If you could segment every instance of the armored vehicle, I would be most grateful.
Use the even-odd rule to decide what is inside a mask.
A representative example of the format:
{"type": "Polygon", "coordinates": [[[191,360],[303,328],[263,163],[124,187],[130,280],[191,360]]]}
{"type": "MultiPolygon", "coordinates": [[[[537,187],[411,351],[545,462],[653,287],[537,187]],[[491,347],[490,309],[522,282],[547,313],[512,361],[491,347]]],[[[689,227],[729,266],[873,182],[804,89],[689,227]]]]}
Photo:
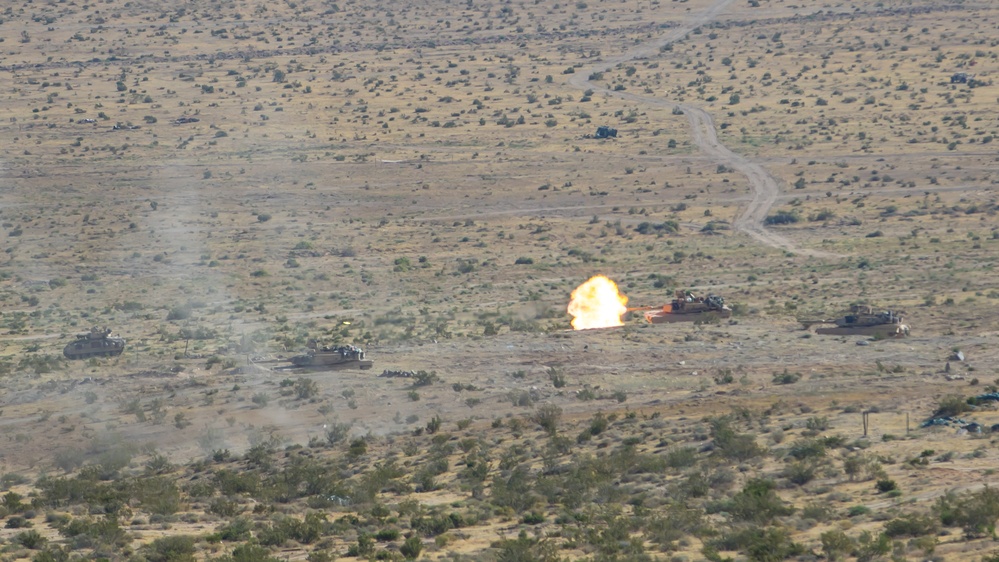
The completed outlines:
{"type": "Polygon", "coordinates": [[[840,318],[832,320],[820,320],[804,321],[806,328],[813,324],[833,324],[834,326],[819,327],[814,331],[818,334],[831,335],[865,335],[879,337],[899,337],[909,335],[909,326],[903,323],[903,318],[900,313],[889,310],[875,312],[873,307],[869,305],[853,305],[849,313],[840,318]]]}
{"type": "Polygon", "coordinates": [[[320,346],[316,341],[310,341],[308,353],[291,357],[292,365],[285,368],[291,370],[298,370],[319,371],[355,368],[365,370],[373,368],[373,361],[365,359],[365,353],[361,348],[351,345],[320,346]]]}
{"type": "Polygon", "coordinates": [[[658,307],[646,307],[630,308],[629,310],[644,311],[644,316],[647,322],[655,324],[689,321],[703,321],[716,318],[729,318],[733,311],[725,305],[722,297],[710,294],[705,297],[698,297],[689,291],[678,290],[671,303],[658,307]]]}
{"type": "Polygon", "coordinates": [[[66,345],[63,351],[65,357],[69,359],[85,359],[93,357],[116,356],[123,352],[126,342],[123,338],[111,335],[111,328],[99,328],[95,326],[87,333],[77,335],[75,341],[66,345]]]}

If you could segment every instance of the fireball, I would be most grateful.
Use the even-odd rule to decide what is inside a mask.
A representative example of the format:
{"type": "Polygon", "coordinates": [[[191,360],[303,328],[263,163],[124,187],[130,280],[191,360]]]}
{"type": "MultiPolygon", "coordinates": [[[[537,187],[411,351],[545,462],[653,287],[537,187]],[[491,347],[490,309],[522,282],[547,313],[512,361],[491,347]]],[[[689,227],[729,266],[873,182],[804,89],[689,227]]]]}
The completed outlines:
{"type": "Polygon", "coordinates": [[[621,318],[627,311],[626,305],[629,298],[619,293],[616,283],[602,275],[596,275],[575,289],[571,295],[571,300],[568,306],[568,313],[574,317],[571,323],[575,330],[579,330],[623,326],[621,318]]]}

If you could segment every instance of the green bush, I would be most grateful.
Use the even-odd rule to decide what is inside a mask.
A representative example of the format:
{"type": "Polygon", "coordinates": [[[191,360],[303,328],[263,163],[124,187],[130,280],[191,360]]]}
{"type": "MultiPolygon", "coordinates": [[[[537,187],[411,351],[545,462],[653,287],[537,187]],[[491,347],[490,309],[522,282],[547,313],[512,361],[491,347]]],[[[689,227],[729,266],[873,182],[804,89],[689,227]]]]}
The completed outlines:
{"type": "Polygon", "coordinates": [[[400,553],[408,560],[413,560],[418,558],[422,552],[423,546],[422,540],[417,536],[413,536],[406,539],[400,549],[400,553]]]}
{"type": "Polygon", "coordinates": [[[230,554],[212,559],[212,562],[282,562],[280,559],[270,556],[268,549],[254,544],[243,544],[234,548],[230,554]]]}
{"type": "Polygon", "coordinates": [[[13,542],[31,550],[37,550],[43,547],[48,540],[36,530],[30,530],[19,533],[13,537],[12,542],[13,542]]]}
{"type": "Polygon", "coordinates": [[[884,532],[887,536],[894,538],[906,536],[909,537],[918,537],[935,533],[937,529],[937,521],[928,516],[916,514],[908,514],[888,521],[885,525],[884,532]]]}
{"type": "Polygon", "coordinates": [[[895,481],[888,478],[883,478],[876,481],[876,489],[881,493],[885,493],[893,491],[897,489],[897,484],[895,481]]]}
{"type": "Polygon", "coordinates": [[[934,417],[953,416],[957,416],[961,414],[972,410],[972,406],[967,401],[964,397],[957,395],[948,395],[941,400],[934,414],[934,417]]]}
{"type": "Polygon", "coordinates": [[[193,562],[195,550],[195,537],[186,535],[175,535],[162,537],[143,547],[143,553],[147,562],[193,562]]]}
{"type": "Polygon", "coordinates": [[[820,537],[823,552],[828,560],[834,562],[850,554],[855,549],[855,542],[841,530],[832,530],[821,534],[820,537]]]}
{"type": "Polygon", "coordinates": [[[787,465],[781,475],[794,484],[801,486],[809,482],[814,479],[817,467],[815,461],[796,461],[787,465]]]}
{"type": "Polygon", "coordinates": [[[967,537],[996,536],[996,523],[999,518],[999,491],[987,486],[978,492],[968,492],[960,495],[949,493],[938,499],[935,510],[942,524],[946,526],[961,526],[967,537]]]}
{"type": "Polygon", "coordinates": [[[749,480],[741,491],[732,498],[728,510],[736,519],[761,523],[767,523],[775,517],[789,515],[794,512],[794,507],[782,500],[775,491],[775,485],[773,481],[758,478],[749,480]]]}
{"type": "Polygon", "coordinates": [[[743,462],[762,455],[764,451],[756,442],[755,436],[748,434],[743,434],[736,432],[728,418],[716,418],[711,421],[711,433],[715,447],[719,450],[724,457],[736,461],[743,462]]]}
{"type": "Polygon", "coordinates": [[[793,224],[799,222],[801,219],[800,214],[796,211],[785,211],[781,210],[772,215],[768,215],[764,221],[766,225],[776,225],[793,224]]]}

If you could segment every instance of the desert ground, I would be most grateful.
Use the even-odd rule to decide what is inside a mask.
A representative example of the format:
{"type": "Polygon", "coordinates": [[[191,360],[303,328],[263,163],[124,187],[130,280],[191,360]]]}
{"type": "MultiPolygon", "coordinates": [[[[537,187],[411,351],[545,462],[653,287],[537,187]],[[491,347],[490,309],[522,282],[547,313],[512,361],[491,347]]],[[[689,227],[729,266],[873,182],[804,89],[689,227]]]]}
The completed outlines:
{"type": "Polygon", "coordinates": [[[0,439],[0,560],[331,560],[335,558],[465,560],[999,560],[996,449],[999,311],[996,137],[999,133],[999,5],[986,1],[584,0],[568,3],[477,0],[212,2],[105,0],[12,3],[0,10],[0,439]],[[573,331],[566,308],[573,289],[598,273],[613,279],[632,307],[667,305],[677,289],[724,297],[733,315],[651,325],[635,310],[618,327],[573,331]],[[838,319],[857,303],[901,312],[911,333],[901,338],[818,334],[809,321],[838,319]],[[286,367],[311,341],[363,347],[374,368],[307,372],[286,367]],[[68,361],[62,348],[96,325],[128,341],[118,356],[68,361]],[[614,138],[596,138],[598,126],[617,129],[614,138]]]}

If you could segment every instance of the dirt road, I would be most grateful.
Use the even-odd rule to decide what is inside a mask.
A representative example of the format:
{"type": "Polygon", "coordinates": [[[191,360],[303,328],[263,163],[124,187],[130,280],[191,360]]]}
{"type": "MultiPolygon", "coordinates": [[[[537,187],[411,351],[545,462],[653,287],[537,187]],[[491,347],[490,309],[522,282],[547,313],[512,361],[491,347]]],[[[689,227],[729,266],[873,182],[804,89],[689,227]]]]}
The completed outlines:
{"type": "Polygon", "coordinates": [[[673,102],[667,99],[642,96],[605,88],[589,80],[590,74],[605,72],[622,63],[642,58],[659,56],[662,47],[682,39],[695,29],[713,20],[731,4],[734,0],[719,0],[704,11],[667,33],[665,37],[643,44],[624,54],[578,71],[569,79],[569,84],[581,90],[590,89],[642,104],[679,109],[687,116],[691,126],[693,141],[704,154],[715,162],[738,171],[748,178],[753,194],[752,199],[735,220],[733,228],[748,235],[761,244],[795,253],[819,257],[836,257],[824,251],[798,248],[787,238],[764,227],[765,218],[779,196],[779,186],[776,178],[761,165],[731,151],[719,141],[715,124],[710,114],[702,108],[693,105],[673,102]]]}

